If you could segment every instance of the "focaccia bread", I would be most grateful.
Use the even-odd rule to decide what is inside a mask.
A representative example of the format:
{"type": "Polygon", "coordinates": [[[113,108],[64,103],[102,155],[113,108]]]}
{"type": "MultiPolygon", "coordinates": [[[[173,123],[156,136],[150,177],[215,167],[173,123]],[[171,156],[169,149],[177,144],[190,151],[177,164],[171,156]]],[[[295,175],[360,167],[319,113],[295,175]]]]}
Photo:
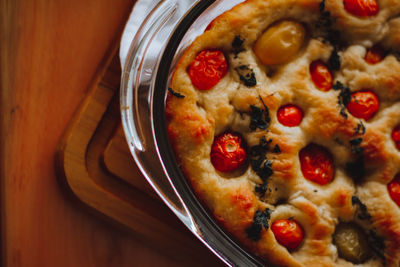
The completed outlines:
{"type": "Polygon", "coordinates": [[[399,266],[400,262],[400,6],[400,0],[271,0],[248,0],[216,18],[185,52],[175,68],[166,102],[166,114],[169,137],[179,164],[197,196],[213,215],[217,222],[251,253],[274,265],[285,266],[399,266]]]}

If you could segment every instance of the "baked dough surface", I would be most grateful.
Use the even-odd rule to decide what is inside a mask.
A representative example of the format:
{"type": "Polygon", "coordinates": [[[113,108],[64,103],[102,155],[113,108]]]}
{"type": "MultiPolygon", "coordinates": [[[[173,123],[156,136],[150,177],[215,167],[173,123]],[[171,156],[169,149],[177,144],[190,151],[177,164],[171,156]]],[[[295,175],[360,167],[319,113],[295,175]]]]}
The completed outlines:
{"type": "Polygon", "coordinates": [[[384,249],[359,266],[400,266],[400,209],[388,194],[387,185],[400,170],[400,154],[391,138],[391,130],[400,123],[400,62],[395,56],[400,50],[400,0],[379,0],[379,14],[368,18],[360,18],[347,13],[341,0],[325,0],[325,11],[329,11],[334,21],[334,28],[340,32],[341,44],[339,52],[341,64],[340,70],[333,72],[334,82],[339,81],[350,88],[351,92],[366,88],[373,88],[380,101],[379,112],[370,120],[362,122],[367,131],[362,136],[362,146],[364,150],[365,177],[358,182],[345,170],[349,162],[353,162],[355,156],[349,145],[361,120],[348,113],[347,119],[341,114],[338,102],[338,91],[332,90],[325,92],[317,89],[311,79],[309,69],[311,62],[318,60],[328,61],[333,51],[333,45],[322,37],[315,25],[321,17],[320,0],[248,0],[219,16],[202,35],[198,37],[186,51],[177,65],[170,86],[172,90],[185,97],[177,97],[169,93],[166,102],[166,112],[169,136],[182,170],[190,182],[196,194],[221,225],[250,252],[273,264],[281,266],[354,266],[354,264],[339,257],[337,249],[331,240],[337,224],[342,221],[356,221],[366,232],[373,231],[384,240],[384,249]],[[255,192],[255,187],[263,182],[250,166],[241,172],[231,175],[218,172],[209,159],[214,137],[230,129],[241,134],[249,147],[258,145],[261,138],[272,139],[272,146],[279,145],[281,153],[268,152],[267,157],[272,163],[273,174],[268,180],[268,187],[272,189],[261,196],[255,192]],[[253,44],[270,25],[281,20],[294,20],[306,26],[307,34],[304,44],[295,58],[288,63],[272,67],[263,65],[252,50],[253,44]],[[303,242],[297,250],[290,252],[276,241],[271,229],[262,228],[260,240],[254,241],[247,236],[246,229],[252,224],[255,211],[272,209],[270,223],[278,219],[293,218],[302,225],[305,233],[303,242]],[[210,90],[199,91],[192,84],[187,69],[197,54],[205,49],[218,49],[224,52],[229,66],[228,73],[210,90]],[[299,151],[310,143],[319,144],[327,148],[333,155],[335,170],[334,180],[324,186],[305,180],[300,168],[299,151]],[[287,103],[293,103],[302,108],[305,116],[298,127],[285,127],[277,121],[276,115],[278,108],[287,103]],[[249,130],[251,104],[263,109],[263,103],[269,108],[271,120],[268,130],[249,130]],[[366,50],[377,43],[390,52],[379,64],[371,65],[364,61],[366,50]],[[244,85],[234,68],[245,64],[254,71],[257,84],[251,88],[244,85]],[[357,196],[366,206],[371,217],[368,221],[359,219],[360,207],[352,202],[353,196],[357,196]],[[238,36],[243,39],[242,52],[233,51],[232,42],[238,36]]]}

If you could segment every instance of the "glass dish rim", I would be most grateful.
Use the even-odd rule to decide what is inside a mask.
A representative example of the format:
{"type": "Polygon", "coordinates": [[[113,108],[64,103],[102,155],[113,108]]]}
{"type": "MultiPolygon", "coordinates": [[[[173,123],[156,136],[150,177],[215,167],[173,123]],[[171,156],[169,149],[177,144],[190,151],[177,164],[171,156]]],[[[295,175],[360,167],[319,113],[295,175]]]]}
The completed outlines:
{"type": "Polygon", "coordinates": [[[200,203],[193,193],[176,162],[168,137],[165,116],[165,101],[172,60],[176,55],[179,44],[183,37],[196,19],[214,3],[222,0],[199,0],[193,1],[185,0],[194,3],[182,18],[178,18],[176,26],[170,35],[163,50],[162,55],[157,62],[151,83],[148,84],[150,96],[147,103],[140,103],[139,96],[143,87],[139,87],[138,80],[134,79],[135,61],[142,50],[140,46],[144,43],[152,41],[152,37],[142,33],[146,30],[146,23],[151,24],[149,29],[156,32],[162,28],[162,21],[168,21],[168,13],[176,9],[178,4],[178,0],[165,0],[160,2],[145,20],[131,44],[125,66],[122,74],[120,99],[122,123],[131,153],[141,172],[156,192],[167,205],[200,241],[204,244],[219,258],[228,266],[244,265],[249,266],[266,266],[239,246],[215,221],[200,203]],[[149,169],[143,162],[142,153],[148,153],[145,148],[153,142],[155,147],[151,152],[153,157],[158,156],[160,166],[154,166],[154,168],[160,167],[169,181],[171,187],[167,193],[162,191],[158,183],[157,178],[150,174],[149,169]],[[148,105],[151,131],[151,138],[143,139],[143,130],[148,130],[149,125],[139,124],[133,118],[143,104],[148,105]],[[150,20],[158,15],[159,24],[150,20]],[[170,195],[175,193],[175,197],[170,195]]]}

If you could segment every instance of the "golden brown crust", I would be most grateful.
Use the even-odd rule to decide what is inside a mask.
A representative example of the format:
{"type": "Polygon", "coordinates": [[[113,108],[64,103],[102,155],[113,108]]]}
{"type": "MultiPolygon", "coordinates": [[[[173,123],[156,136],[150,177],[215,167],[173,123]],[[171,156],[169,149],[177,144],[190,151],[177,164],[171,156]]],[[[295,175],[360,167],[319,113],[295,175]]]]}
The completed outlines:
{"type": "Polygon", "coordinates": [[[339,221],[355,221],[367,231],[372,231],[385,240],[384,259],[379,257],[378,252],[361,266],[400,266],[400,209],[389,197],[386,186],[400,170],[400,154],[390,137],[391,131],[400,121],[400,65],[392,51],[400,51],[400,2],[396,0],[379,0],[379,14],[369,18],[356,17],[346,12],[342,0],[325,0],[325,9],[335,18],[334,28],[339,31],[344,41],[340,49],[341,69],[334,73],[335,82],[339,81],[349,88],[351,92],[373,88],[381,102],[380,110],[372,119],[362,124],[366,129],[365,133],[356,132],[361,120],[354,117],[346,111],[347,117],[342,114],[338,100],[339,90],[324,92],[317,89],[311,80],[309,68],[311,62],[319,59],[327,63],[333,51],[333,46],[318,35],[319,29],[314,26],[320,18],[320,0],[248,0],[215,19],[185,52],[177,64],[170,87],[185,98],[180,98],[169,93],[166,102],[166,113],[169,136],[181,167],[199,198],[208,208],[218,222],[251,252],[272,263],[282,266],[353,266],[355,265],[339,257],[331,238],[339,221]],[[255,187],[262,182],[260,178],[250,166],[238,174],[225,175],[215,170],[210,160],[210,152],[214,137],[228,129],[242,134],[249,148],[258,145],[262,137],[273,140],[271,146],[279,145],[281,153],[268,153],[274,172],[267,184],[271,190],[261,196],[255,192],[255,187]],[[272,67],[263,66],[252,51],[253,44],[268,26],[283,19],[298,21],[305,25],[308,31],[305,43],[296,57],[288,63],[272,67]],[[258,241],[251,240],[245,230],[252,226],[254,214],[267,208],[272,210],[270,221],[292,217],[302,225],[306,234],[300,249],[290,252],[277,242],[271,230],[263,228],[258,241]],[[197,54],[204,49],[221,49],[228,60],[229,69],[227,75],[209,91],[198,91],[192,84],[187,69],[197,54]],[[300,166],[298,152],[309,143],[321,144],[329,150],[334,157],[335,177],[331,183],[321,186],[304,179],[300,166]],[[301,107],[304,113],[303,122],[297,127],[289,128],[278,123],[275,115],[279,107],[287,103],[293,103],[301,107]],[[249,129],[251,105],[261,108],[268,106],[272,121],[267,131],[249,129]],[[362,138],[363,161],[365,165],[365,177],[352,177],[350,163],[355,163],[359,155],[353,151],[350,142],[356,138],[362,138]],[[373,65],[365,62],[364,57],[367,49],[377,44],[390,52],[381,63],[373,65]],[[257,84],[250,88],[242,83],[234,68],[241,64],[246,64],[254,71],[257,84]],[[357,196],[366,206],[371,217],[367,220],[357,220],[359,208],[352,197],[357,196]],[[243,51],[235,52],[231,45],[236,35],[244,39],[243,51]]]}

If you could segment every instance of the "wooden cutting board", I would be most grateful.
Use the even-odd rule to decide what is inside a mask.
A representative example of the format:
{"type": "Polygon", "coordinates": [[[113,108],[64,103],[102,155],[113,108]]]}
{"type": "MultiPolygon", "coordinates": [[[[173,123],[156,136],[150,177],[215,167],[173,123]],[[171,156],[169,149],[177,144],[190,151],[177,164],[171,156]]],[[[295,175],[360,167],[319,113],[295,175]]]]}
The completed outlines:
{"type": "Polygon", "coordinates": [[[223,264],[197,240],[164,204],[158,197],[141,174],[132,157],[127,146],[121,125],[119,102],[119,90],[121,70],[116,46],[94,80],[88,94],[77,111],[59,146],[57,161],[58,176],[61,183],[74,199],[99,215],[105,218],[131,230],[132,234],[139,236],[142,240],[169,257],[178,259],[188,264],[201,266],[206,264],[216,266],[223,264]]]}

